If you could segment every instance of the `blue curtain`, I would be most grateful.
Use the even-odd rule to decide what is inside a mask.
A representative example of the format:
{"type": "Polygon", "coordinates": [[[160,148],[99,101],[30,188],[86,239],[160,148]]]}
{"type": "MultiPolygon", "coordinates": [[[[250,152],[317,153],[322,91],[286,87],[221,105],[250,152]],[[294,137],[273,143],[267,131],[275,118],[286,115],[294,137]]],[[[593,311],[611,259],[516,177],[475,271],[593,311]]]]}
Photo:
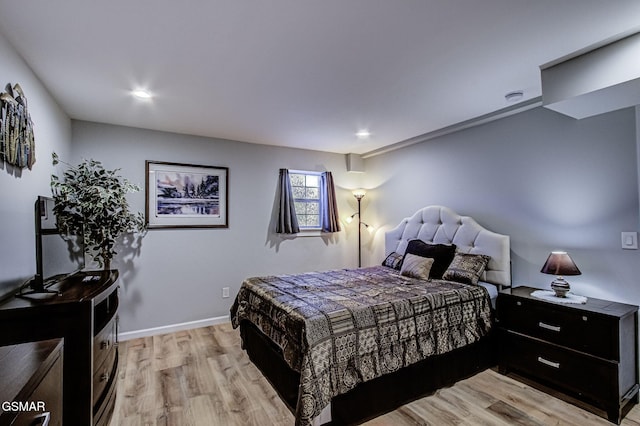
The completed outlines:
{"type": "Polygon", "coordinates": [[[324,172],[321,176],[321,195],[323,208],[321,214],[321,224],[323,232],[338,232],[341,230],[339,222],[339,217],[333,180],[331,172],[324,172]]]}
{"type": "Polygon", "coordinates": [[[279,204],[278,219],[276,227],[276,233],[287,234],[294,234],[299,232],[300,230],[295,210],[295,206],[289,177],[289,173],[287,169],[280,169],[279,176],[279,204]]]}

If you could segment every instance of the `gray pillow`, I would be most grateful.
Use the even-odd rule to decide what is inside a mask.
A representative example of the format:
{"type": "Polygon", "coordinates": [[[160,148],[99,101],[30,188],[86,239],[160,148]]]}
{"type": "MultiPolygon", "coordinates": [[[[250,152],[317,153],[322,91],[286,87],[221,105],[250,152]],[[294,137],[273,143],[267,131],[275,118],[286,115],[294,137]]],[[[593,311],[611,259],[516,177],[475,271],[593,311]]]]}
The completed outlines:
{"type": "Polygon", "coordinates": [[[432,266],[434,262],[434,259],[411,254],[405,254],[401,269],[401,275],[424,280],[428,280],[430,271],[432,266]]]}
{"type": "Polygon", "coordinates": [[[450,265],[444,273],[442,279],[450,281],[454,281],[467,284],[477,285],[479,279],[486,267],[490,259],[489,255],[462,253],[456,253],[450,265]]]}

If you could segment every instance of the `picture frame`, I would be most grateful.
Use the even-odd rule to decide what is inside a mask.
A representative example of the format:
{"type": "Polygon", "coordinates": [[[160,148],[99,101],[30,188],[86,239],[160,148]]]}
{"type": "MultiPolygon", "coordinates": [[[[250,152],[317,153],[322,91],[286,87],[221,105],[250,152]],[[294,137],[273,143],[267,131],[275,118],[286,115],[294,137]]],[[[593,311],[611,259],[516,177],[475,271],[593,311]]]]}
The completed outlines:
{"type": "Polygon", "coordinates": [[[229,168],[223,167],[155,161],[147,160],[145,166],[145,180],[146,190],[145,213],[147,228],[228,228],[228,190],[229,168]]]}

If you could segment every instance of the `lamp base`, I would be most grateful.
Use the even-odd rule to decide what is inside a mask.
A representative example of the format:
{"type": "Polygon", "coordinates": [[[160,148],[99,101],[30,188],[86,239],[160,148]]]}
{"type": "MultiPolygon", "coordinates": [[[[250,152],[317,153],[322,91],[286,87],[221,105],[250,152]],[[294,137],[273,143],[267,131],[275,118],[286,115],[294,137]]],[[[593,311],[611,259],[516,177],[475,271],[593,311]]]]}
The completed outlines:
{"type": "Polygon", "coordinates": [[[551,288],[555,293],[556,297],[565,298],[567,293],[570,291],[570,286],[568,282],[563,278],[559,276],[555,280],[551,282],[551,288]]]}

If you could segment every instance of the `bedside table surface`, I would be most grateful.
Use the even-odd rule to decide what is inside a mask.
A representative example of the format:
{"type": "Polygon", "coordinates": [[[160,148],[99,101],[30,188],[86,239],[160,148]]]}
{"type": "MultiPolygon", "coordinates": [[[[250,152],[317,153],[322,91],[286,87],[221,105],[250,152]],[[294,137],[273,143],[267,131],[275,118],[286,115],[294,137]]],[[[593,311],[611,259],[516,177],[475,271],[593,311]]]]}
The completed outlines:
{"type": "Polygon", "coordinates": [[[546,289],[535,288],[526,286],[520,286],[502,290],[499,294],[510,295],[543,303],[555,304],[568,309],[573,309],[612,316],[621,317],[638,312],[639,306],[611,301],[588,297],[586,304],[562,303],[556,303],[543,299],[537,298],[530,295],[533,291],[546,289]]]}

